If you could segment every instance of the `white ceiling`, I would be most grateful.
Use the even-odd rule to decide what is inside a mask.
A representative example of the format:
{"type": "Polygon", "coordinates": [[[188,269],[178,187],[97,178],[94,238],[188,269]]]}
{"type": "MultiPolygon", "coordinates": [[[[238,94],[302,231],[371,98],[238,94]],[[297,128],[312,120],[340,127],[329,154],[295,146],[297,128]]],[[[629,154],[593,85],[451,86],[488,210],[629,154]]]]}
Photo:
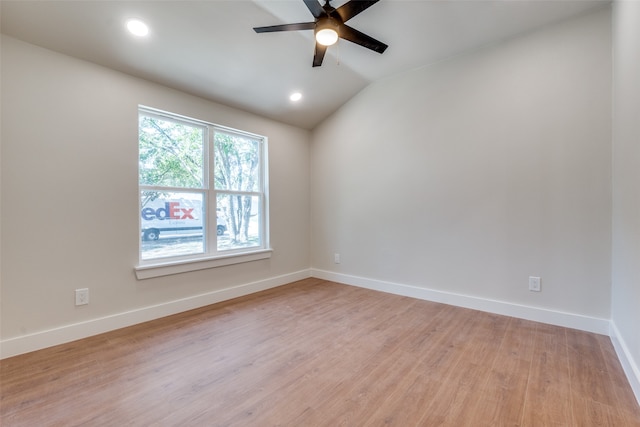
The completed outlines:
{"type": "MultiPolygon", "coordinates": [[[[302,0],[106,1],[95,0],[73,1],[21,1],[1,0],[1,33],[50,49],[150,80],[218,102],[310,130],[371,82],[385,77],[447,58],[608,4],[609,0],[382,0],[349,21],[349,25],[389,45],[387,51],[381,55],[346,41],[329,48],[322,67],[311,68],[314,44],[312,31],[256,34],[251,27],[314,20],[302,0]],[[131,16],[147,21],[152,30],[146,39],[137,39],[125,32],[124,23],[131,16]],[[294,91],[303,92],[303,99],[297,103],[289,102],[288,95],[294,91]]],[[[334,0],[331,4],[336,8],[347,0],[334,0]]]]}

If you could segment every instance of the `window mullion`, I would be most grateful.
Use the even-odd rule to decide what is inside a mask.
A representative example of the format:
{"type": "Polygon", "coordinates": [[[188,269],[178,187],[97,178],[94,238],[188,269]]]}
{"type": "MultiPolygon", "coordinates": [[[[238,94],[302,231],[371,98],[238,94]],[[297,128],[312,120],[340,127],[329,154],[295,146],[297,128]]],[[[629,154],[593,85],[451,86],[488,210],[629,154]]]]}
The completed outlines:
{"type": "Polygon", "coordinates": [[[206,173],[207,207],[208,231],[206,234],[207,252],[211,254],[217,254],[217,233],[212,232],[217,229],[217,198],[215,192],[215,186],[213,182],[215,175],[215,160],[214,139],[215,131],[212,126],[207,126],[207,137],[206,151],[207,155],[206,160],[206,173]]]}
{"type": "Polygon", "coordinates": [[[189,193],[194,192],[204,192],[204,189],[200,187],[174,187],[160,186],[146,185],[140,184],[138,188],[142,191],[154,191],[163,192],[178,193],[185,192],[189,193]]]}
{"type": "Polygon", "coordinates": [[[220,194],[229,195],[234,195],[251,196],[262,197],[264,193],[262,192],[241,191],[237,190],[216,190],[216,193],[220,194]]]}

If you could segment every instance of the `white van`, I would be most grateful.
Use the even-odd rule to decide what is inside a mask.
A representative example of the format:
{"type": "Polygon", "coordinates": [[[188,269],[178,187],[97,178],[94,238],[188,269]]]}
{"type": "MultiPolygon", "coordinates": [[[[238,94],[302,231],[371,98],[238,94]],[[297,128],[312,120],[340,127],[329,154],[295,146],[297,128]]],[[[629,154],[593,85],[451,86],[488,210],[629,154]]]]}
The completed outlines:
{"type": "MultiPolygon", "coordinates": [[[[142,208],[140,213],[141,217],[141,234],[143,240],[158,240],[161,235],[202,235],[203,224],[202,223],[202,205],[200,200],[195,200],[180,198],[173,199],[158,199],[146,203],[142,208]]],[[[222,235],[226,232],[227,228],[225,220],[217,215],[217,234],[222,235]]]]}

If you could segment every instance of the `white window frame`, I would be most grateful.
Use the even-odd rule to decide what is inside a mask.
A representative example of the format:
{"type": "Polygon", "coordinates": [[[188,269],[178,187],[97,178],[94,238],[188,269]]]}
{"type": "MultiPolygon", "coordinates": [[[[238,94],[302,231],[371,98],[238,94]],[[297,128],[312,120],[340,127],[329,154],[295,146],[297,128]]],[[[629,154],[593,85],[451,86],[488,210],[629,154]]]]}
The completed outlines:
{"type": "Polygon", "coordinates": [[[267,137],[222,126],[164,111],[140,105],[138,109],[138,116],[144,115],[197,127],[203,128],[205,132],[205,140],[203,150],[204,183],[202,188],[170,187],[138,184],[138,237],[142,229],[142,223],[140,215],[140,192],[146,190],[177,191],[181,192],[202,193],[206,216],[206,225],[203,229],[204,253],[146,260],[142,259],[142,244],[139,239],[139,260],[134,269],[138,280],[241,263],[270,258],[272,251],[269,242],[269,217],[267,137]],[[246,192],[242,191],[216,189],[214,182],[214,159],[215,153],[214,144],[216,132],[241,136],[257,141],[260,147],[259,164],[260,183],[257,191],[246,192]],[[217,199],[219,194],[240,194],[259,197],[260,222],[259,227],[261,244],[257,246],[217,251],[217,199]]]}

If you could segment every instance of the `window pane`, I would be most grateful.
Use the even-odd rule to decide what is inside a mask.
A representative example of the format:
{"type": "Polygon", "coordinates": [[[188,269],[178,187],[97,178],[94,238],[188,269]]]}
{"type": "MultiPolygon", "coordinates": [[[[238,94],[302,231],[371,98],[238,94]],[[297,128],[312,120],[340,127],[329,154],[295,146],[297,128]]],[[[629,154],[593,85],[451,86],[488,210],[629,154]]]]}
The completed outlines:
{"type": "Polygon", "coordinates": [[[173,256],[187,255],[204,253],[205,249],[203,234],[205,212],[202,193],[173,193],[153,191],[141,191],[141,209],[140,213],[141,223],[141,258],[145,260],[173,256]]]}
{"type": "Polygon", "coordinates": [[[225,250],[261,246],[262,244],[260,237],[260,217],[261,213],[260,204],[260,197],[235,194],[225,194],[217,196],[218,216],[218,225],[225,221],[227,228],[227,232],[218,236],[217,250],[225,250]]]}
{"type": "Polygon", "coordinates": [[[260,161],[259,153],[260,147],[260,142],[246,137],[236,135],[216,132],[215,137],[215,189],[254,192],[260,191],[259,171],[260,161]]]}
{"type": "Polygon", "coordinates": [[[139,119],[139,182],[143,185],[203,188],[203,150],[205,138],[205,129],[197,126],[162,119],[157,117],[140,114],[139,119]]]}

